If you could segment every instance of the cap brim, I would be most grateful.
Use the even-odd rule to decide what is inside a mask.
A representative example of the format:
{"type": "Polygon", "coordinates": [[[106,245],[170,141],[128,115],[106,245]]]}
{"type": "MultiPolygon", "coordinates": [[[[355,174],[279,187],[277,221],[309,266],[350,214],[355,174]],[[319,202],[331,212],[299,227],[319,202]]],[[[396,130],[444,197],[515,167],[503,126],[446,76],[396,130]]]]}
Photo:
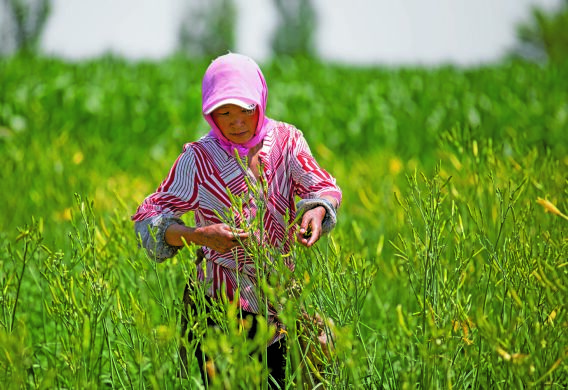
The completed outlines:
{"type": "Polygon", "coordinates": [[[222,106],[231,104],[239,106],[245,109],[253,109],[257,105],[247,103],[239,99],[229,98],[231,99],[225,99],[215,104],[204,112],[206,116],[207,115],[211,114],[213,111],[222,106]]]}

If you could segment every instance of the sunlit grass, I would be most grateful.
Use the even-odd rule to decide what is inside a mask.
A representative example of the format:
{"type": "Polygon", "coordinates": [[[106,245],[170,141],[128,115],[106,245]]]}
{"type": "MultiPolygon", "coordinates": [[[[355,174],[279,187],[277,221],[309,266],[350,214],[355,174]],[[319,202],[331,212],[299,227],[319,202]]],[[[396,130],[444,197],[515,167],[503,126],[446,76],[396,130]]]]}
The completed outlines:
{"type": "MultiPolygon", "coordinates": [[[[333,353],[324,359],[320,351],[319,371],[312,370],[300,344],[291,344],[288,377],[295,385],[316,379],[331,388],[564,388],[568,374],[568,323],[565,299],[568,287],[567,182],[568,163],[565,135],[568,124],[567,70],[515,64],[476,70],[435,69],[431,70],[344,69],[300,62],[287,70],[273,63],[265,72],[271,83],[272,116],[295,123],[303,130],[320,164],[335,175],[345,194],[336,230],[310,250],[297,248],[295,277],[303,286],[302,295],[283,301],[291,339],[298,334],[295,320],[301,308],[323,317],[335,335],[333,353]],[[312,379],[303,379],[298,367],[312,375],[312,379]]],[[[183,287],[195,273],[195,248],[186,248],[169,261],[157,265],[138,248],[130,218],[139,202],[158,185],[184,144],[202,133],[198,84],[202,66],[173,60],[162,64],[127,64],[111,59],[74,66],[50,60],[21,59],[3,60],[0,76],[0,141],[3,217],[0,221],[0,382],[12,388],[198,388],[199,372],[193,362],[188,379],[179,378],[180,321],[183,287]]],[[[213,387],[261,380],[259,362],[248,361],[246,348],[233,357],[219,357],[219,375],[213,387]]],[[[244,341],[242,328],[226,319],[226,332],[207,341],[209,351],[237,350],[244,341]]],[[[281,297],[280,289],[265,285],[267,295],[281,297]]],[[[206,334],[198,320],[193,331],[206,334]]],[[[219,316],[235,308],[219,307],[219,316]]]]}

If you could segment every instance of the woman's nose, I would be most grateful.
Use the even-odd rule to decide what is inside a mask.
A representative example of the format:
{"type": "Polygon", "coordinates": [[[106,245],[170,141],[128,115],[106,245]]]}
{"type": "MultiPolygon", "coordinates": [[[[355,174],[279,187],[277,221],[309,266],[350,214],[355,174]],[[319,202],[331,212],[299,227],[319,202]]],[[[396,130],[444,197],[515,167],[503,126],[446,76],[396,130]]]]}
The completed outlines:
{"type": "Polygon", "coordinates": [[[232,119],[231,124],[236,125],[240,125],[244,123],[245,119],[242,115],[235,115],[232,119]]]}

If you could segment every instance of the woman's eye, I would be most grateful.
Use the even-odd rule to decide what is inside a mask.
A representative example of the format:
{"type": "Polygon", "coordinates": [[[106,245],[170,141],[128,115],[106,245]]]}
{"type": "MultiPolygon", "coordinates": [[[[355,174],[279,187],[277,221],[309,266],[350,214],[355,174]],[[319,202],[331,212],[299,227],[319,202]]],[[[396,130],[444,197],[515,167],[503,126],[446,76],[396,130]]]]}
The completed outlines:
{"type": "Polygon", "coordinates": [[[249,115],[249,116],[254,114],[255,110],[253,109],[243,109],[242,111],[245,115],[249,115]]]}

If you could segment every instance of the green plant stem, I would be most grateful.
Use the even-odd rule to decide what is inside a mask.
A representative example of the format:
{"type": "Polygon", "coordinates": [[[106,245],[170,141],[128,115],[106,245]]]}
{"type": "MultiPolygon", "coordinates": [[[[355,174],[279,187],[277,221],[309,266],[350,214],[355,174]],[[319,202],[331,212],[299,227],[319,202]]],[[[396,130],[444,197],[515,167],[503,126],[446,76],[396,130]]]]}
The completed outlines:
{"type": "Polygon", "coordinates": [[[18,304],[22,281],[26,266],[28,253],[29,241],[26,239],[24,246],[23,261],[22,270],[18,278],[18,282],[17,286],[16,295],[11,317],[10,332],[13,332],[16,314],[18,304]]]}

